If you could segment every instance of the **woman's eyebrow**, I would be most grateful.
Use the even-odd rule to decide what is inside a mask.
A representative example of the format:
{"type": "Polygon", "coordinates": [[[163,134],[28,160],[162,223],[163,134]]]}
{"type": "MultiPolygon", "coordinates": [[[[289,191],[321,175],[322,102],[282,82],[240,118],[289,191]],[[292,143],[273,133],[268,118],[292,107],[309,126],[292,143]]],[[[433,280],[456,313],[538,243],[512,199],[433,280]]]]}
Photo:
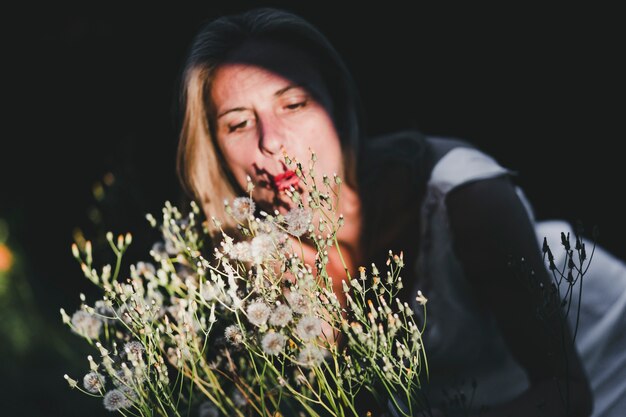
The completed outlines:
{"type": "MultiPolygon", "coordinates": [[[[274,93],[274,97],[279,97],[288,91],[292,89],[300,88],[308,91],[306,83],[299,83],[295,84],[291,84],[287,86],[280,89],[274,93]]],[[[237,111],[244,111],[249,109],[243,107],[236,107],[225,111],[217,116],[217,120],[218,119],[229,113],[237,111]]]]}
{"type": "Polygon", "coordinates": [[[283,88],[278,90],[273,96],[278,97],[290,90],[292,89],[299,88],[303,89],[308,92],[308,86],[304,83],[299,83],[297,84],[291,84],[283,88]]]}

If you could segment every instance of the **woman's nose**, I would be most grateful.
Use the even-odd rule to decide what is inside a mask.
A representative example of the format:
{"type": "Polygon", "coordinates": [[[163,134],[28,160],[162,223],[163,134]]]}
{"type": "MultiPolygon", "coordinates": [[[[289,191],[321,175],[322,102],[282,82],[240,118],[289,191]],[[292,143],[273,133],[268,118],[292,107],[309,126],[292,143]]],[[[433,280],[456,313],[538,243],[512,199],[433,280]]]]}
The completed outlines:
{"type": "Polygon", "coordinates": [[[279,153],[283,145],[286,145],[287,139],[287,130],[277,117],[270,116],[261,121],[261,125],[259,141],[259,146],[261,150],[270,154],[274,155],[279,153]]]}

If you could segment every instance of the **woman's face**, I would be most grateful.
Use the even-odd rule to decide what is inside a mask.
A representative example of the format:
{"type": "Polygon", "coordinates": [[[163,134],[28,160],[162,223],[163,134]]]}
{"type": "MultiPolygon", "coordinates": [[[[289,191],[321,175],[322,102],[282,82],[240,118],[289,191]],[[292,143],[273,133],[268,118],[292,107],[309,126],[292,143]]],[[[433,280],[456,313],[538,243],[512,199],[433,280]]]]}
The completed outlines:
{"type": "MultiPolygon", "coordinates": [[[[289,181],[290,169],[284,163],[283,149],[291,158],[300,161],[307,176],[311,149],[319,156],[315,164],[316,181],[321,185],[322,173],[332,178],[333,173],[343,176],[342,154],[339,137],[330,114],[331,100],[317,72],[309,68],[305,69],[282,57],[284,62],[273,61],[272,65],[279,68],[281,75],[259,66],[238,62],[221,64],[215,71],[211,89],[211,97],[214,110],[216,141],[232,174],[242,188],[246,189],[248,175],[255,185],[252,196],[259,206],[269,212],[276,210],[285,213],[293,204],[283,190],[293,184],[300,192],[305,192],[293,178],[289,181]]],[[[292,55],[278,54],[283,57],[292,55]]]]}

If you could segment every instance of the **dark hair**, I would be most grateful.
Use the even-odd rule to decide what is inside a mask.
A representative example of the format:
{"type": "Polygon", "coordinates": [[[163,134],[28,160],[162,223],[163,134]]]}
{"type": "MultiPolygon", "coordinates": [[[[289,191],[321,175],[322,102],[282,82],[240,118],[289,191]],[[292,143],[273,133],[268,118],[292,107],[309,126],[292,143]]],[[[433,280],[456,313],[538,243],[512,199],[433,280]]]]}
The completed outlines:
{"type": "Polygon", "coordinates": [[[200,202],[210,213],[221,214],[223,199],[231,197],[239,191],[232,181],[223,181],[230,176],[222,164],[219,153],[214,148],[212,126],[206,114],[213,70],[228,58],[228,54],[249,40],[274,40],[292,45],[305,52],[319,63],[318,70],[331,96],[333,112],[332,117],[341,141],[345,167],[344,180],[357,189],[357,163],[361,147],[360,139],[363,134],[363,108],[354,81],[341,57],[325,36],[309,22],[290,12],[274,8],[263,7],[249,10],[239,14],[219,17],[202,26],[195,37],[188,52],[181,78],[179,117],[181,121],[177,160],[177,172],[185,192],[200,202]],[[230,183],[220,185],[219,181],[230,183]]]}

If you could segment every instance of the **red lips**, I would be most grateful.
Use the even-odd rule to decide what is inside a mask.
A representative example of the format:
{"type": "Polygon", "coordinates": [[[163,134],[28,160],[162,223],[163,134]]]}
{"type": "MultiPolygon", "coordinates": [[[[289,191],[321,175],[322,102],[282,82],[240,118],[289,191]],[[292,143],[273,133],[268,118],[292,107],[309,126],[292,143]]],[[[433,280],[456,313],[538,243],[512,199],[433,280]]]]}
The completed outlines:
{"type": "Polygon", "coordinates": [[[273,177],[274,187],[280,191],[287,189],[292,186],[297,186],[299,179],[294,171],[288,170],[273,177]]]}

